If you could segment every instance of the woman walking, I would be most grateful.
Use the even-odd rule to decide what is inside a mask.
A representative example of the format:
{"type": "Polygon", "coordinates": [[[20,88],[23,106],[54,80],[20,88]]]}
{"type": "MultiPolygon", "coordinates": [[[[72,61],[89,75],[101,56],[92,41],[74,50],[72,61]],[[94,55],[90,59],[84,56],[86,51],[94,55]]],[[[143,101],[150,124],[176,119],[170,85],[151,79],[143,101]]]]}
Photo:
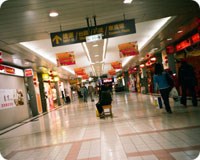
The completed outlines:
{"type": "Polygon", "coordinates": [[[163,66],[162,64],[158,63],[157,64],[156,62],[155,67],[154,73],[155,73],[153,77],[154,85],[154,90],[156,93],[159,89],[162,98],[164,102],[166,111],[169,113],[172,113],[169,101],[169,94],[172,88],[171,87],[168,82],[167,77],[168,76],[170,75],[167,75],[168,73],[164,71],[163,66]]]}

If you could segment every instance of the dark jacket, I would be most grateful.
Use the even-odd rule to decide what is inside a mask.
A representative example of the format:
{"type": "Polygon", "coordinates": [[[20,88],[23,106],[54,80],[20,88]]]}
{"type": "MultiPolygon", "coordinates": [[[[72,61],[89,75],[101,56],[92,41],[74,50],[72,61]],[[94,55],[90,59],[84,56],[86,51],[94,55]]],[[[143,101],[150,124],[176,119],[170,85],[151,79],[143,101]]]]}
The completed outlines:
{"type": "Polygon", "coordinates": [[[109,91],[101,91],[99,102],[103,105],[107,105],[112,103],[112,99],[111,94],[109,91]]]}
{"type": "Polygon", "coordinates": [[[179,69],[178,75],[179,81],[180,84],[183,85],[189,85],[193,86],[197,85],[197,82],[194,70],[192,66],[193,65],[187,64],[189,63],[184,62],[179,69]]]}

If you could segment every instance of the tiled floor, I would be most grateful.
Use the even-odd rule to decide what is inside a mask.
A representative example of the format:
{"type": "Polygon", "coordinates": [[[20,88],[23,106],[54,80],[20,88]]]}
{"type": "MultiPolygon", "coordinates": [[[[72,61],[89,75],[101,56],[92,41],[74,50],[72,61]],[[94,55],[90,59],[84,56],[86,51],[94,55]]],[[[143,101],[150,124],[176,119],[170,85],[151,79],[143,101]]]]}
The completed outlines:
{"type": "Polygon", "coordinates": [[[173,114],[167,114],[164,109],[159,109],[151,104],[149,95],[145,95],[133,93],[119,93],[113,95],[113,104],[112,102],[114,118],[107,117],[104,119],[99,119],[95,113],[95,102],[91,102],[85,103],[76,101],[71,103],[31,121],[26,121],[21,124],[13,126],[14,130],[4,130],[0,132],[0,151],[6,159],[13,160],[193,160],[198,156],[200,149],[200,107],[191,107],[185,108],[180,105],[173,106],[173,101],[171,101],[172,105],[173,114]]]}

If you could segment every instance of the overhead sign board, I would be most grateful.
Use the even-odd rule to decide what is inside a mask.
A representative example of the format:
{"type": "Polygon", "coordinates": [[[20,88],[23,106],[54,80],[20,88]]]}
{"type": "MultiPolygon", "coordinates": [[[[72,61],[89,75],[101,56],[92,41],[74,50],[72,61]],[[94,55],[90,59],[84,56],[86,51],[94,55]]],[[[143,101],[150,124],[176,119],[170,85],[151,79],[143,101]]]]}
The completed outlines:
{"type": "Polygon", "coordinates": [[[127,20],[116,22],[100,25],[96,27],[91,27],[90,29],[86,28],[84,28],[73,30],[66,31],[56,32],[50,34],[52,45],[53,47],[71,44],[76,43],[86,42],[86,37],[91,35],[98,34],[102,34],[103,36],[103,38],[107,38],[119,36],[136,33],[135,22],[134,18],[130,20],[127,20]]]}

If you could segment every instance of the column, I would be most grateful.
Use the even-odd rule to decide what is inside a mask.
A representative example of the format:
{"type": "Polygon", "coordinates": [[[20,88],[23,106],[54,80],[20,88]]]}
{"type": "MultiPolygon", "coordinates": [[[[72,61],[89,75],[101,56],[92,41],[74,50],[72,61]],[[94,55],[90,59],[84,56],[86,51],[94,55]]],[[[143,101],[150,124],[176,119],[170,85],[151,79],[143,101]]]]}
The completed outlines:
{"type": "Polygon", "coordinates": [[[27,92],[29,97],[28,102],[29,100],[29,104],[32,114],[33,117],[38,115],[39,113],[38,114],[37,102],[36,97],[35,90],[33,82],[33,77],[26,77],[25,79],[27,86],[26,84],[27,92]]]}
{"type": "Polygon", "coordinates": [[[40,94],[42,105],[43,114],[45,112],[47,112],[47,107],[45,93],[43,81],[42,77],[42,73],[37,73],[37,74],[39,85],[40,94]]]}

